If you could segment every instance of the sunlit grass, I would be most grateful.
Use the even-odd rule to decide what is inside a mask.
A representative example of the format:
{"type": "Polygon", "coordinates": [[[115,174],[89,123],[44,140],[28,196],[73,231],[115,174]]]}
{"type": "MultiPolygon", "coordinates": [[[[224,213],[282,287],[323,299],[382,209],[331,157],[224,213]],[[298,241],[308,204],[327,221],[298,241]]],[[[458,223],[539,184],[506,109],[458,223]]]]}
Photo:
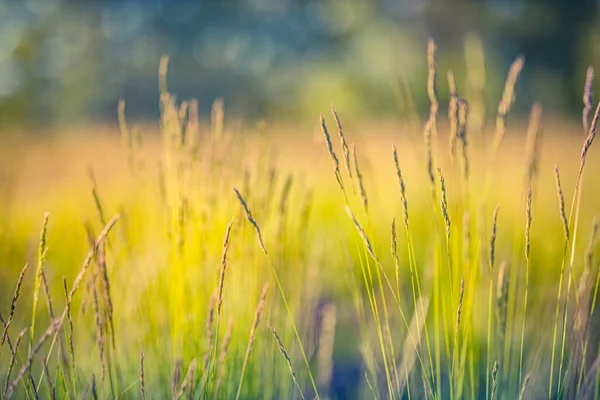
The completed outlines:
{"type": "Polygon", "coordinates": [[[278,127],[241,129],[226,119],[223,102],[215,102],[208,123],[199,120],[195,101],[178,101],[167,89],[167,59],[160,61],[160,128],[135,127],[127,121],[125,102],[117,107],[121,136],[96,137],[80,142],[68,136],[29,144],[21,139],[17,150],[3,149],[4,200],[0,203],[1,305],[4,324],[10,322],[0,354],[0,393],[16,397],[103,398],[437,398],[598,398],[598,346],[596,306],[599,276],[592,233],[600,185],[594,174],[582,172],[599,167],[592,156],[596,117],[586,130],[569,124],[567,133],[541,121],[541,106],[534,105],[528,127],[508,117],[523,60],[518,57],[510,72],[494,126],[480,132],[468,126],[468,109],[483,109],[461,97],[453,74],[449,74],[452,95],[447,124],[435,89],[439,84],[433,43],[429,44],[429,94],[431,105],[424,135],[372,125],[362,128],[342,125],[343,112],[322,116],[312,131],[277,136],[278,127]],[[14,285],[25,262],[22,284],[13,297],[14,285]],[[555,163],[560,164],[560,190],[555,182],[555,163]]]}

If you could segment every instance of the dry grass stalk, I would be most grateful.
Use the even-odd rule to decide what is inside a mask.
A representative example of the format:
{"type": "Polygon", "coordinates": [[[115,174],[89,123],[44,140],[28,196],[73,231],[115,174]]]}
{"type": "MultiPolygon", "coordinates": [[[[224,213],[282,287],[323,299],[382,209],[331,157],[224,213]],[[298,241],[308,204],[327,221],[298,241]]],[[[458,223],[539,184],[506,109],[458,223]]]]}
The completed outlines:
{"type": "Polygon", "coordinates": [[[593,89],[594,73],[594,69],[590,66],[587,70],[585,83],[584,88],[583,100],[584,106],[582,113],[582,118],[584,134],[588,132],[589,128],[589,113],[593,106],[593,89]]]}
{"type": "Polygon", "coordinates": [[[496,360],[493,367],[492,374],[492,383],[491,400],[494,400],[496,396],[498,387],[498,379],[499,361],[496,360]]]}
{"type": "Polygon", "coordinates": [[[113,306],[111,294],[110,283],[109,279],[107,266],[106,261],[106,243],[102,242],[99,246],[97,259],[98,265],[102,279],[102,284],[104,303],[106,308],[106,312],[110,328],[113,350],[115,347],[115,334],[113,312],[113,306]]]}
{"type": "Polygon", "coordinates": [[[88,253],[81,269],[74,281],[73,285],[69,294],[70,301],[77,290],[79,286],[97,251],[99,246],[104,240],[119,219],[119,215],[115,215],[106,225],[99,235],[96,239],[92,248],[88,253]]]}
{"type": "Polygon", "coordinates": [[[531,236],[530,231],[531,233],[532,213],[532,189],[530,186],[527,193],[526,214],[526,218],[525,237],[526,241],[525,242],[525,255],[527,260],[529,260],[530,253],[531,247],[531,236]]]}
{"type": "Polygon", "coordinates": [[[498,323],[497,330],[500,338],[503,339],[506,332],[507,316],[507,312],[509,289],[510,275],[506,261],[505,261],[500,264],[498,275],[497,289],[496,304],[496,311],[498,323]]]}
{"type": "Polygon", "coordinates": [[[215,304],[217,300],[217,295],[214,291],[210,299],[207,311],[207,315],[205,327],[206,337],[206,347],[205,354],[203,359],[202,370],[205,377],[208,371],[207,371],[210,359],[213,340],[213,332],[214,314],[215,304]]]}
{"type": "Polygon", "coordinates": [[[44,291],[46,297],[48,310],[49,315],[51,319],[55,319],[52,302],[49,290],[49,288],[46,275],[44,270],[42,269],[41,275],[42,281],[42,287],[44,291]]]}
{"type": "Polygon", "coordinates": [[[224,373],[225,360],[227,355],[230,342],[232,329],[233,325],[233,320],[229,319],[228,325],[223,341],[221,348],[221,352],[219,356],[219,360],[216,373],[216,380],[214,390],[213,400],[217,399],[220,386],[224,373]]]}
{"type": "Polygon", "coordinates": [[[542,115],[542,108],[539,103],[535,103],[531,110],[527,134],[526,153],[526,163],[527,167],[526,172],[525,183],[526,187],[532,186],[537,170],[537,166],[539,154],[539,148],[541,141],[541,133],[540,126],[542,115]]]}
{"type": "Polygon", "coordinates": [[[588,135],[583,145],[581,155],[581,159],[580,166],[576,182],[576,188],[578,188],[580,183],[584,167],[586,162],[587,154],[593,142],[596,135],[597,127],[600,116],[600,102],[597,107],[589,129],[588,135]]]}
{"type": "Polygon", "coordinates": [[[452,360],[451,372],[452,380],[455,376],[456,369],[456,363],[459,334],[460,323],[463,303],[465,284],[464,277],[461,280],[461,285],[458,304],[457,311],[457,316],[456,320],[454,340],[452,360]]]}
{"type": "Polygon", "coordinates": [[[8,329],[13,318],[15,314],[15,310],[17,307],[17,302],[21,293],[21,287],[23,284],[23,279],[25,276],[25,271],[27,271],[27,263],[21,270],[21,272],[17,280],[17,284],[14,291],[12,299],[10,303],[10,310],[6,322],[3,321],[4,329],[2,332],[2,340],[0,340],[0,354],[2,354],[2,347],[8,336],[8,329]]]}
{"type": "Polygon", "coordinates": [[[373,259],[378,265],[380,264],[369,239],[365,232],[357,220],[349,207],[346,207],[346,211],[353,223],[360,236],[364,242],[368,252],[373,259]]]}
{"type": "Polygon", "coordinates": [[[187,387],[193,385],[194,376],[196,367],[196,359],[193,359],[191,362],[184,379],[178,392],[174,397],[173,400],[177,400],[181,398],[184,394],[187,387]]]}
{"type": "Polygon", "coordinates": [[[462,98],[458,98],[458,125],[456,137],[460,140],[461,144],[462,155],[463,177],[468,180],[469,173],[468,150],[467,126],[469,110],[467,101],[462,98]]]}
{"type": "Polygon", "coordinates": [[[175,363],[174,370],[173,368],[172,382],[171,387],[172,397],[175,397],[177,393],[181,380],[181,374],[182,360],[178,358],[175,363]]]}
{"type": "Polygon", "coordinates": [[[334,304],[327,304],[322,308],[321,327],[319,341],[319,345],[317,353],[317,357],[319,368],[319,376],[318,381],[322,388],[329,388],[331,382],[333,370],[333,359],[336,325],[337,309],[334,304]]]}
{"type": "Polygon", "coordinates": [[[28,266],[27,263],[22,269],[18,278],[13,295],[11,302],[11,305],[8,318],[7,318],[6,322],[3,322],[4,327],[1,340],[0,341],[0,355],[2,347],[8,336],[8,329],[13,319],[18,299],[20,295],[21,288],[26,270],[28,266]]]}
{"type": "Polygon", "coordinates": [[[42,282],[42,271],[47,252],[47,228],[49,217],[49,213],[45,213],[42,225],[38,249],[38,260],[35,279],[33,299],[32,322],[30,332],[30,345],[32,345],[34,340],[37,305],[39,298],[39,294],[42,282]]]}
{"type": "Polygon", "coordinates": [[[441,168],[438,168],[438,172],[440,179],[440,184],[441,194],[440,203],[442,214],[444,220],[446,232],[446,237],[448,241],[450,237],[451,221],[448,213],[447,194],[446,190],[445,181],[441,168]]]}
{"type": "Polygon", "coordinates": [[[125,108],[126,104],[124,99],[120,99],[118,105],[117,116],[118,114],[118,122],[123,146],[127,151],[127,160],[129,168],[133,171],[134,165],[134,142],[132,133],[128,126],[126,118],[125,108]]]}
{"type": "Polygon", "coordinates": [[[75,364],[74,348],[73,341],[73,326],[71,314],[71,299],[69,296],[66,279],[63,275],[62,280],[66,303],[65,309],[68,322],[68,339],[72,365],[74,366],[75,364]]]}
{"type": "Polygon", "coordinates": [[[159,91],[161,94],[167,94],[168,90],[167,83],[167,77],[168,71],[169,57],[165,55],[160,57],[159,65],[159,69],[158,73],[159,79],[159,91]]]}
{"type": "Polygon", "coordinates": [[[437,75],[435,58],[436,54],[437,48],[433,40],[431,38],[428,42],[427,52],[428,70],[427,91],[430,102],[430,119],[432,119],[433,125],[433,129],[435,129],[435,120],[437,116],[439,108],[439,103],[437,98],[436,77],[437,75]]]}
{"type": "Polygon", "coordinates": [[[490,241],[490,258],[489,256],[490,269],[493,269],[495,261],[496,240],[497,236],[497,222],[499,209],[499,205],[497,205],[494,211],[493,217],[492,230],[490,241]]]}
{"type": "Polygon", "coordinates": [[[449,129],[449,146],[450,144],[451,155],[455,155],[459,118],[458,111],[458,103],[459,99],[458,95],[456,78],[453,72],[449,70],[447,74],[448,83],[449,87],[449,91],[450,97],[448,109],[449,129]]]}
{"type": "Polygon", "coordinates": [[[102,370],[102,379],[104,379],[106,371],[106,367],[104,357],[104,338],[102,328],[102,323],[100,311],[99,306],[97,290],[95,285],[93,289],[94,309],[95,320],[96,332],[96,340],[101,368],[102,370]]]}
{"type": "Polygon", "coordinates": [[[467,266],[469,263],[470,254],[471,238],[471,219],[470,214],[467,210],[463,216],[463,262],[467,266]]]}
{"type": "Polygon", "coordinates": [[[33,398],[36,400],[40,400],[39,394],[34,380],[31,371],[31,367],[27,372],[27,378],[29,382],[29,386],[31,390],[33,393],[33,398]]]}
{"type": "Polygon", "coordinates": [[[274,328],[269,324],[268,326],[273,334],[278,345],[278,347],[288,366],[291,377],[300,394],[300,397],[304,400],[305,398],[302,390],[299,384],[294,370],[291,361],[291,359],[286,350],[279,336],[274,328]]]}
{"type": "Polygon", "coordinates": [[[224,131],[224,102],[222,98],[216,98],[213,102],[211,110],[211,115],[212,131],[215,138],[219,139],[223,137],[224,131]]]}
{"type": "Polygon", "coordinates": [[[11,346],[11,357],[8,366],[6,378],[3,393],[2,398],[8,398],[7,393],[13,368],[16,360],[18,348],[21,340],[25,333],[28,328],[24,328],[17,336],[14,343],[14,346],[11,346]]]}
{"type": "Polygon", "coordinates": [[[357,180],[362,200],[363,207],[366,213],[368,213],[368,200],[366,190],[364,186],[363,175],[362,177],[357,159],[356,148],[354,143],[352,147],[352,152],[354,163],[357,180]]]}
{"type": "Polygon", "coordinates": [[[566,214],[564,197],[561,185],[558,165],[555,165],[554,171],[555,173],[555,178],[557,194],[559,202],[559,210],[564,232],[565,240],[568,241],[569,239],[569,227],[568,220],[566,214]]]}
{"type": "Polygon", "coordinates": [[[405,184],[399,164],[397,152],[397,147],[395,143],[393,145],[393,156],[397,175],[400,189],[400,195],[402,203],[404,219],[404,223],[407,230],[408,228],[408,209],[405,184]]]}
{"type": "Polygon", "coordinates": [[[42,361],[43,369],[43,373],[46,379],[51,400],[55,400],[56,398],[56,388],[50,376],[47,365],[47,359],[43,357],[42,361]]]}
{"type": "Polygon", "coordinates": [[[254,218],[248,205],[238,190],[234,187],[233,189],[235,193],[245,212],[247,219],[254,228],[261,248],[266,255],[268,255],[262,236],[260,228],[258,224],[254,218]]]}
{"type": "Polygon", "coordinates": [[[258,305],[256,309],[254,319],[251,328],[250,332],[250,336],[247,348],[245,354],[240,375],[240,379],[237,391],[236,400],[240,398],[241,390],[245,372],[250,355],[253,348],[253,344],[255,340],[256,330],[258,326],[260,319],[261,314],[265,304],[265,301],[268,288],[268,282],[263,287],[258,305]]]}
{"type": "Polygon", "coordinates": [[[92,194],[99,218],[102,225],[106,225],[105,216],[101,201],[97,190],[97,186],[95,177],[92,169],[90,168],[88,171],[92,187],[92,194]]]}
{"type": "Polygon", "coordinates": [[[324,136],[328,152],[332,160],[334,168],[334,174],[337,182],[345,197],[346,194],[341,175],[339,167],[339,161],[333,149],[331,139],[323,115],[320,115],[320,124],[322,132],[324,136]]]}
{"type": "Polygon", "coordinates": [[[282,190],[279,205],[279,213],[282,217],[286,214],[289,196],[293,182],[293,176],[289,175],[286,179],[282,190]]]}
{"type": "Polygon", "coordinates": [[[145,400],[145,391],[144,362],[144,353],[145,352],[141,351],[140,356],[140,384],[141,400],[145,400]]]}
{"type": "Polygon", "coordinates": [[[531,378],[531,373],[529,373],[525,376],[519,395],[519,400],[524,400],[528,390],[529,385],[531,378]]]}
{"type": "Polygon", "coordinates": [[[519,55],[512,64],[508,73],[501,100],[498,107],[496,121],[496,131],[492,150],[494,154],[499,150],[506,131],[506,123],[507,115],[513,105],[515,97],[515,86],[524,65],[524,57],[519,55]]]}
{"type": "Polygon", "coordinates": [[[17,376],[11,383],[6,391],[6,398],[10,398],[16,387],[21,380],[29,370],[32,364],[33,360],[47,339],[57,331],[61,323],[57,320],[53,320],[47,329],[42,335],[39,339],[35,347],[33,347],[28,358],[22,367],[17,376]]]}
{"type": "Polygon", "coordinates": [[[391,226],[391,254],[393,258],[394,262],[395,269],[396,285],[396,289],[398,292],[398,296],[400,293],[400,271],[399,273],[400,266],[400,262],[397,251],[397,238],[395,218],[393,218],[391,226]]]}
{"type": "Polygon", "coordinates": [[[428,63],[428,71],[427,90],[430,103],[430,109],[428,121],[425,126],[424,135],[425,142],[428,174],[433,191],[435,195],[435,186],[434,165],[432,149],[432,138],[436,133],[436,127],[439,104],[437,97],[436,80],[436,69],[435,60],[436,46],[432,39],[428,41],[428,53],[427,57],[428,63]]]}
{"type": "Polygon", "coordinates": [[[342,152],[343,157],[346,170],[348,175],[351,180],[353,176],[352,173],[350,154],[350,150],[343,132],[341,122],[337,113],[333,106],[331,106],[331,111],[335,121],[338,131],[340,137],[342,152]]]}
{"type": "Polygon", "coordinates": [[[223,290],[224,286],[225,276],[227,265],[227,250],[228,252],[230,234],[233,222],[233,217],[229,223],[227,227],[223,242],[223,248],[221,260],[221,268],[219,278],[218,291],[218,295],[217,312],[219,316],[221,313],[221,309],[223,301],[223,290]]]}
{"type": "Polygon", "coordinates": [[[92,377],[92,383],[91,388],[92,396],[93,400],[98,400],[97,386],[96,381],[95,374],[93,374],[92,377]]]}

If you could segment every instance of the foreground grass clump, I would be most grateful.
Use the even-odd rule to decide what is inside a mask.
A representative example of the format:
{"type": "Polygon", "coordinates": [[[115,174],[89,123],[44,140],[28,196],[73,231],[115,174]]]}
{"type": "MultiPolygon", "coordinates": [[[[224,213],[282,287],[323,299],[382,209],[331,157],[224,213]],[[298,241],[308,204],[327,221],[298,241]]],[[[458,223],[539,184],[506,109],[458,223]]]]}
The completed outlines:
{"type": "Polygon", "coordinates": [[[480,398],[598,398],[600,387],[597,300],[600,277],[595,253],[598,225],[593,215],[599,184],[593,175],[584,177],[600,114],[600,106],[589,121],[593,106],[591,69],[585,84],[583,122],[585,135],[579,156],[560,144],[548,148],[561,158],[561,169],[542,158],[541,105],[533,105],[528,127],[524,160],[504,151],[510,109],[525,59],[518,57],[510,68],[491,134],[481,126],[471,127],[469,110],[485,110],[483,104],[472,104],[460,95],[454,73],[447,73],[450,94],[447,125],[441,123],[434,43],[428,46],[430,112],[424,127],[424,157],[415,157],[408,141],[385,140],[384,150],[372,151],[380,143],[373,136],[355,145],[332,107],[336,136],[321,116],[319,152],[293,147],[294,158],[277,157],[273,138],[239,131],[226,126],[222,102],[214,102],[209,126],[202,126],[195,101],[178,102],[167,90],[167,59],[160,64],[161,145],[159,157],[150,139],[126,122],[124,102],[118,108],[127,170],[117,169],[118,183],[107,191],[108,180],[95,178],[96,170],[90,171],[90,197],[64,197],[83,210],[83,225],[76,208],[52,206],[44,218],[37,246],[27,245],[28,236],[20,230],[32,200],[1,206],[7,215],[0,231],[4,268],[2,272],[0,362],[0,391],[2,398],[480,398]],[[33,261],[20,270],[13,264],[33,261]]]}

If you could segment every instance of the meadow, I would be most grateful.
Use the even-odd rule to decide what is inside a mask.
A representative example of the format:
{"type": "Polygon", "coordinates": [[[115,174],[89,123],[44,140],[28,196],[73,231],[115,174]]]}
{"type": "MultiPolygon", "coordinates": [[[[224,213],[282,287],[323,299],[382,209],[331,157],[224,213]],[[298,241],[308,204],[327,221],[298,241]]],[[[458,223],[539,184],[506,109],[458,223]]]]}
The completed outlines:
{"type": "Polygon", "coordinates": [[[461,97],[454,74],[436,69],[435,46],[430,42],[428,52],[430,110],[424,120],[345,124],[343,113],[325,109],[311,129],[263,124],[251,127],[227,118],[225,103],[215,100],[209,121],[201,121],[195,100],[180,100],[168,90],[168,60],[163,57],[159,70],[160,124],[136,126],[127,122],[127,104],[119,103],[114,126],[97,127],[89,135],[77,128],[50,137],[6,136],[0,146],[0,317],[0,398],[144,398],[461,399],[600,399],[600,354],[597,297],[600,280],[597,243],[600,184],[594,139],[600,111],[593,103],[591,68],[583,88],[582,121],[567,121],[545,114],[541,105],[532,103],[530,119],[511,118],[510,109],[519,92],[518,77],[525,64],[520,56],[511,64],[497,109],[486,109],[480,98],[461,97]],[[437,90],[444,85],[449,88],[449,103],[442,103],[437,90]]]}

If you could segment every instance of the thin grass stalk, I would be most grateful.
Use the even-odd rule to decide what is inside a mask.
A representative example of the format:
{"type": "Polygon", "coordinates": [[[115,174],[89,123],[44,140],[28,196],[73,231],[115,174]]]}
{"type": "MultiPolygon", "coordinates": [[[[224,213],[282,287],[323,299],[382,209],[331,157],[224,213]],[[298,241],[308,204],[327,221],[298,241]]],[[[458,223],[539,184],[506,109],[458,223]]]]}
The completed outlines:
{"type": "Polygon", "coordinates": [[[496,359],[492,372],[492,388],[490,400],[494,400],[496,396],[498,388],[498,375],[499,363],[496,359]]]}
{"type": "Polygon", "coordinates": [[[28,266],[29,265],[25,264],[21,271],[17,280],[16,286],[12,297],[9,315],[5,322],[3,322],[3,328],[2,337],[0,341],[0,355],[4,343],[8,337],[8,329],[10,326],[15,312],[18,299],[20,295],[21,287],[23,282],[24,276],[28,266]]]}
{"type": "Polygon", "coordinates": [[[467,101],[462,98],[458,98],[458,122],[457,137],[461,143],[462,163],[463,177],[465,181],[468,181],[469,175],[468,141],[467,132],[467,127],[469,112],[469,107],[467,101]]]}
{"type": "Polygon", "coordinates": [[[216,376],[216,380],[214,388],[213,400],[217,399],[221,382],[224,374],[224,370],[225,362],[230,342],[232,329],[233,325],[233,321],[231,318],[228,323],[227,329],[225,334],[221,348],[221,352],[219,356],[219,362],[217,367],[216,376]]]}
{"type": "Polygon", "coordinates": [[[193,385],[194,376],[196,367],[196,359],[193,359],[191,362],[184,379],[178,392],[177,393],[173,398],[173,400],[178,400],[184,395],[186,387],[193,385]]]}
{"type": "Polygon", "coordinates": [[[51,320],[55,319],[53,307],[51,298],[48,284],[46,275],[44,270],[42,269],[41,273],[42,283],[42,287],[44,291],[47,302],[48,313],[50,317],[51,320]]]}
{"type": "Polygon", "coordinates": [[[50,397],[51,400],[55,400],[56,398],[56,388],[50,376],[47,366],[47,359],[43,357],[42,361],[43,371],[46,378],[46,381],[48,385],[48,389],[50,397]]]}
{"type": "Polygon", "coordinates": [[[461,315],[463,304],[465,282],[463,277],[461,280],[461,285],[459,298],[457,311],[456,316],[456,322],[454,339],[453,348],[452,362],[451,373],[451,380],[456,379],[456,361],[457,355],[456,351],[459,344],[459,333],[460,327],[461,315]]]}
{"type": "Polygon", "coordinates": [[[525,289],[523,309],[523,321],[522,325],[519,358],[519,386],[522,385],[523,361],[525,330],[528,300],[530,264],[530,257],[531,239],[530,234],[532,219],[532,190],[530,186],[527,196],[526,216],[525,239],[525,256],[526,260],[525,283],[525,289]]]}
{"type": "Polygon", "coordinates": [[[537,172],[537,168],[539,155],[539,149],[541,141],[541,133],[540,126],[542,115],[542,108],[539,103],[535,103],[531,110],[527,132],[526,155],[526,164],[527,166],[525,174],[525,186],[528,187],[532,186],[534,178],[537,172]]]}
{"type": "Polygon", "coordinates": [[[30,329],[30,341],[29,346],[31,351],[35,335],[35,325],[37,305],[38,302],[40,289],[42,281],[42,270],[47,251],[47,228],[49,216],[49,213],[45,213],[40,235],[38,250],[38,260],[35,278],[32,312],[32,321],[30,329]]]}
{"type": "Polygon", "coordinates": [[[458,117],[459,119],[458,110],[458,95],[456,78],[453,72],[450,69],[447,74],[450,98],[448,108],[449,132],[449,144],[451,156],[455,156],[457,138],[458,126],[458,117]]]}
{"type": "Polygon", "coordinates": [[[594,69],[590,66],[587,70],[585,83],[584,86],[583,102],[584,106],[582,113],[582,123],[584,135],[588,133],[589,127],[589,113],[593,106],[593,83],[595,75],[594,74],[594,69]]]}
{"type": "Polygon", "coordinates": [[[519,400],[524,400],[528,390],[530,381],[531,379],[531,373],[528,373],[525,377],[523,381],[519,395],[519,400]]]}
{"type": "Polygon", "coordinates": [[[244,358],[241,371],[237,390],[236,399],[237,400],[240,398],[241,391],[243,383],[245,372],[248,362],[251,353],[253,348],[253,344],[255,340],[256,330],[258,326],[260,319],[261,313],[263,309],[265,304],[265,300],[268,288],[268,282],[263,287],[258,305],[256,309],[253,322],[250,331],[249,339],[244,358]]]}
{"type": "Polygon", "coordinates": [[[439,103],[437,98],[436,77],[437,73],[435,60],[436,46],[433,40],[429,40],[427,50],[428,69],[427,90],[430,106],[429,116],[424,129],[424,137],[426,153],[426,163],[428,175],[432,189],[432,194],[435,199],[435,186],[434,163],[434,157],[432,147],[432,137],[436,136],[438,109],[439,111],[439,103]]]}
{"type": "Polygon", "coordinates": [[[559,279],[555,316],[553,336],[551,362],[550,370],[549,397],[552,397],[555,354],[559,319],[560,302],[562,291],[564,275],[566,253],[568,249],[569,237],[569,222],[566,216],[564,197],[560,181],[560,178],[558,166],[556,164],[555,169],[555,177],[557,194],[559,202],[559,211],[564,231],[565,243],[563,253],[563,259],[559,279]]]}
{"type": "Polygon", "coordinates": [[[97,260],[100,271],[100,275],[102,279],[102,291],[106,312],[111,334],[112,348],[115,349],[115,331],[113,313],[113,305],[111,293],[110,282],[108,274],[108,270],[106,262],[106,243],[104,242],[99,245],[98,256],[97,260]]]}
{"type": "Polygon", "coordinates": [[[347,202],[347,197],[340,171],[339,166],[339,161],[333,149],[331,138],[326,125],[323,115],[320,115],[320,124],[321,128],[330,157],[332,159],[334,170],[334,174],[337,182],[347,202]]]}
{"type": "Polygon", "coordinates": [[[102,372],[102,379],[104,380],[106,373],[106,365],[104,355],[104,338],[102,328],[102,323],[99,306],[97,290],[95,285],[93,289],[94,311],[95,318],[96,336],[96,341],[98,352],[100,364],[102,372]]]}
{"type": "Polygon", "coordinates": [[[201,387],[205,390],[212,368],[213,348],[213,344],[215,341],[215,335],[213,330],[215,309],[215,304],[217,301],[217,293],[213,292],[208,305],[205,328],[206,340],[206,349],[202,364],[202,374],[201,387]]]}
{"type": "Polygon", "coordinates": [[[279,336],[274,328],[270,324],[268,325],[277,343],[280,352],[286,361],[290,374],[295,385],[298,390],[300,397],[304,400],[305,397],[301,388],[299,384],[291,362],[291,359],[286,350],[279,336]]]}
{"type": "Polygon", "coordinates": [[[18,352],[18,348],[21,340],[27,329],[28,328],[24,328],[17,336],[14,343],[14,346],[11,350],[11,355],[7,370],[4,388],[2,398],[7,398],[7,392],[9,385],[12,372],[16,359],[18,352]]]}
{"type": "Polygon", "coordinates": [[[352,181],[353,177],[351,165],[350,150],[344,134],[341,122],[339,117],[334,107],[331,105],[331,111],[335,121],[340,139],[341,148],[346,171],[351,181],[352,181]]]}
{"type": "Polygon", "coordinates": [[[515,87],[520,74],[524,65],[524,57],[519,55],[511,65],[507,76],[501,100],[498,107],[496,121],[496,131],[492,148],[492,155],[495,156],[501,146],[506,130],[506,126],[507,116],[514,102],[515,96],[515,87]]]}
{"type": "Polygon", "coordinates": [[[145,386],[144,365],[144,353],[145,352],[141,351],[140,356],[140,388],[141,400],[145,400],[145,386]]]}
{"type": "Polygon", "coordinates": [[[362,200],[362,204],[366,214],[368,215],[368,199],[365,187],[364,186],[363,177],[360,171],[359,165],[358,163],[355,144],[353,144],[352,148],[352,152],[355,169],[356,176],[361,197],[362,200]]]}

